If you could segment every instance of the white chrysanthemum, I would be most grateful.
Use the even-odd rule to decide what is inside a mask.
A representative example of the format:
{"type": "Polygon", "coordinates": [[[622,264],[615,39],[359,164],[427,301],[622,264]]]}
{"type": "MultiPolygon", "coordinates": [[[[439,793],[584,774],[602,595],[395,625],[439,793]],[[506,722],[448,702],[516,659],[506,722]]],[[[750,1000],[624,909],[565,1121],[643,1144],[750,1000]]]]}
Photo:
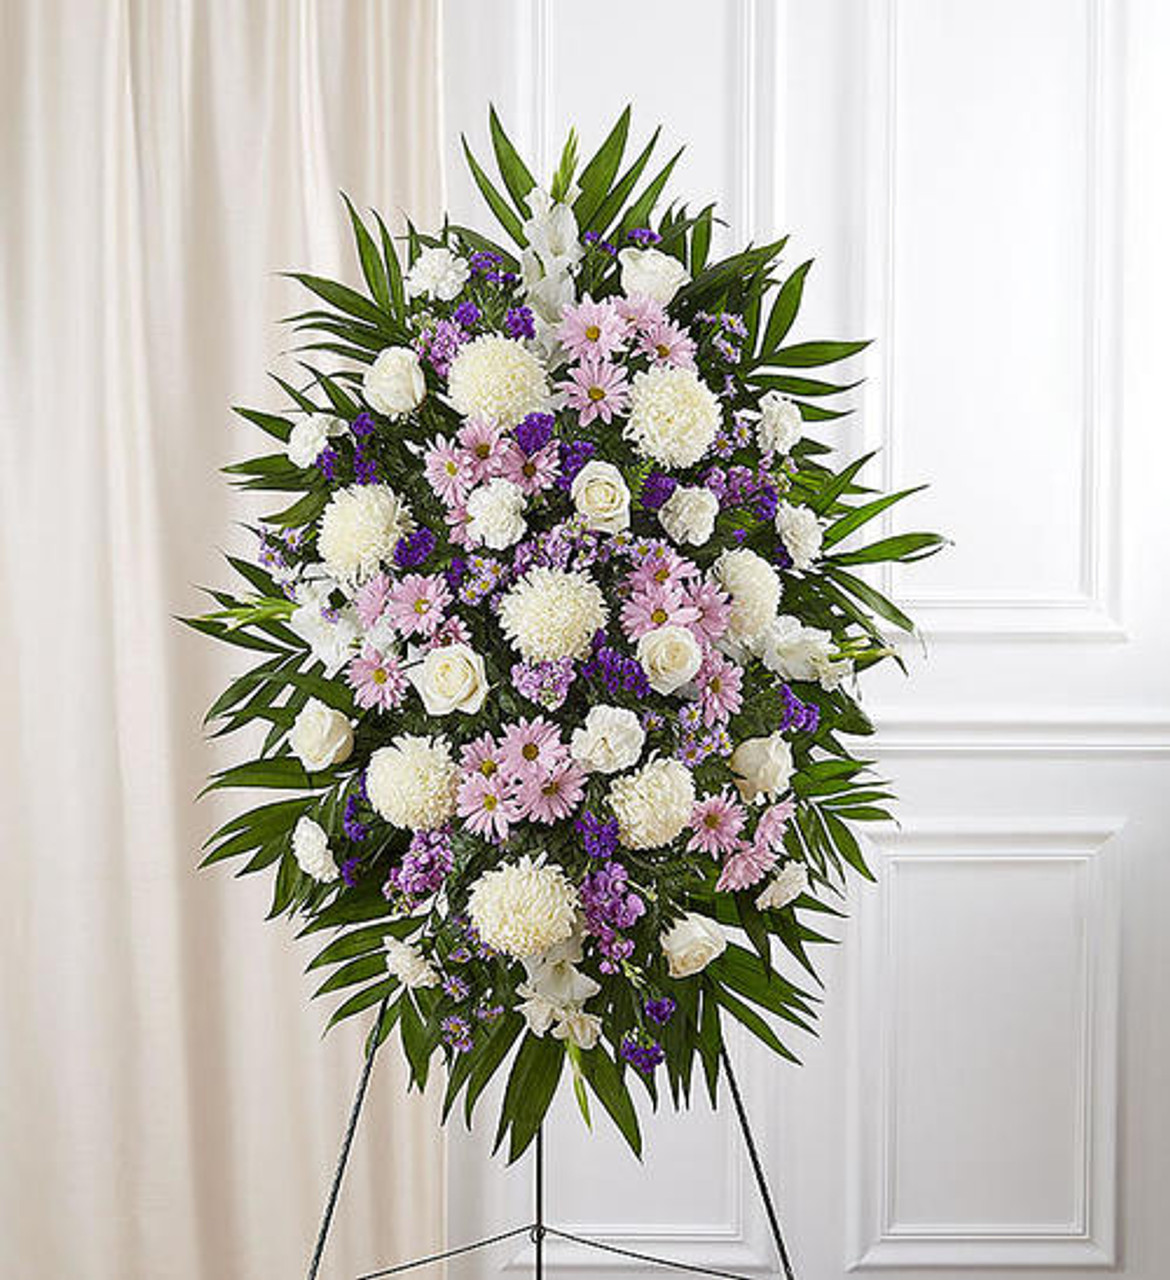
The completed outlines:
{"type": "Polygon", "coordinates": [[[716,396],[691,369],[668,366],[656,366],[637,375],[633,382],[630,414],[624,432],[641,455],[668,467],[689,467],[698,462],[707,452],[714,440],[720,421],[720,408],[716,396]]]}
{"type": "Polygon", "coordinates": [[[336,492],[324,510],[318,536],[318,549],[329,571],[340,581],[356,583],[372,575],[382,561],[389,561],[399,539],[413,528],[413,521],[403,501],[388,485],[351,485],[336,492]]]}
{"type": "Polygon", "coordinates": [[[327,832],[316,822],[304,814],[298,821],[292,833],[292,849],[295,859],[303,872],[319,882],[325,883],[337,880],[340,873],[328,844],[327,832]]]}
{"type": "Polygon", "coordinates": [[[656,757],[635,772],[615,780],[610,787],[608,799],[619,825],[619,839],[625,847],[637,849],[657,848],[669,844],[679,836],[688,824],[695,801],[694,783],[690,772],[680,761],[656,757]]]}
{"type": "Polygon", "coordinates": [[[393,740],[390,746],[378,749],[371,758],[367,775],[367,790],[370,802],[378,813],[391,825],[409,830],[432,830],[441,826],[455,812],[455,798],[458,770],[445,739],[402,734],[393,740]]]}
{"type": "Polygon", "coordinates": [[[502,550],[518,541],[524,534],[526,527],[524,513],[526,498],[521,488],[509,479],[496,477],[472,491],[466,503],[468,516],[467,533],[472,542],[497,550],[502,550]]]}
{"type": "Polygon", "coordinates": [[[811,567],[819,555],[822,547],[823,531],[816,513],[807,506],[782,502],[778,507],[775,519],[775,526],[785,547],[792,559],[794,567],[799,570],[805,570],[811,567]]]}
{"type": "Polygon", "coordinates": [[[602,592],[586,573],[538,567],[529,571],[502,599],[499,613],[500,623],[507,637],[526,661],[547,661],[585,657],[594,634],[604,627],[608,616],[602,592]]]}
{"type": "Polygon", "coordinates": [[[396,977],[405,987],[412,988],[437,986],[440,977],[430,962],[415,945],[393,937],[388,937],[385,944],[386,956],[386,967],[391,976],[396,977]]]}
{"type": "Polygon", "coordinates": [[[775,617],[781,596],[781,583],[778,575],[770,564],[750,549],[738,548],[723,553],[712,568],[713,577],[732,599],[728,633],[732,640],[746,644],[759,636],[775,617]]]}
{"type": "Polygon", "coordinates": [[[448,379],[448,390],[452,405],[465,417],[479,419],[500,426],[514,426],[530,413],[545,409],[549,401],[549,391],[544,370],[539,360],[519,342],[499,335],[483,335],[462,346],[452,361],[448,379]]]}
{"type": "Polygon", "coordinates": [[[468,913],[480,937],[488,946],[518,959],[535,956],[568,939],[574,931],[579,903],[578,892],[558,866],[533,861],[527,854],[516,863],[507,863],[485,873],[473,885],[468,902],[468,913]]]}

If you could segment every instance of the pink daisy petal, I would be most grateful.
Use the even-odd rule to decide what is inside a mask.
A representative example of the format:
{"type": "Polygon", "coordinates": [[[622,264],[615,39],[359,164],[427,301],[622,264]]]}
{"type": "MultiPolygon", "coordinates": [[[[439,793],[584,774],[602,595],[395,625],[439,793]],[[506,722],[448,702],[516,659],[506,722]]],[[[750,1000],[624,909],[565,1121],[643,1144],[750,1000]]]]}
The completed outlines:
{"type": "Polygon", "coordinates": [[[576,360],[590,357],[605,358],[614,353],[622,344],[626,335],[626,322],[612,302],[595,302],[587,295],[581,303],[565,309],[558,331],[559,340],[576,360]]]}
{"type": "Polygon", "coordinates": [[[712,649],[706,656],[696,678],[700,691],[700,704],[702,708],[704,721],[708,728],[724,723],[742,708],[743,673],[740,666],[712,649]]]}
{"type": "Polygon", "coordinates": [[[500,739],[501,755],[506,771],[519,783],[533,779],[541,780],[564,764],[569,755],[556,725],[541,716],[531,720],[524,719],[507,726],[500,739]]]}
{"type": "Polygon", "coordinates": [[[694,625],[697,632],[709,643],[713,643],[725,634],[729,624],[731,608],[730,599],[718,586],[711,582],[703,582],[690,587],[688,591],[688,603],[697,610],[699,615],[694,625]]]}
{"type": "Polygon", "coordinates": [[[554,823],[570,816],[579,805],[584,795],[585,773],[576,763],[571,761],[560,766],[543,777],[530,777],[520,785],[517,796],[523,815],[533,821],[548,824],[554,823]]]}
{"type": "Polygon", "coordinates": [[[629,639],[635,640],[650,631],[666,625],[689,626],[698,621],[699,611],[689,604],[681,588],[674,584],[660,585],[656,583],[636,591],[623,605],[621,612],[621,624],[629,639]]]}
{"type": "Polygon", "coordinates": [[[462,458],[474,486],[499,474],[503,457],[508,447],[508,442],[499,428],[491,424],[475,420],[470,420],[462,425],[456,437],[462,449],[462,458]]]}
{"type": "Polygon", "coordinates": [[[371,629],[378,621],[385,607],[391,587],[391,581],[385,573],[378,572],[359,589],[354,601],[361,625],[366,630],[371,629]]]}
{"type": "Polygon", "coordinates": [[[449,439],[438,437],[430,442],[424,455],[424,472],[431,487],[442,502],[448,505],[460,503],[465,499],[473,483],[473,476],[463,450],[455,446],[449,439]]]}
{"type": "Polygon", "coordinates": [[[646,326],[639,340],[639,349],[649,355],[654,363],[659,364],[694,369],[696,344],[686,331],[676,324],[666,319],[646,326]]]}
{"type": "Polygon", "coordinates": [[[356,702],[363,709],[378,708],[388,711],[400,704],[407,690],[407,679],[399,663],[394,657],[381,654],[371,646],[367,645],[360,655],[351,661],[346,672],[347,683],[354,689],[356,702]]]}
{"type": "Polygon", "coordinates": [[[425,575],[411,574],[400,580],[390,591],[386,613],[396,630],[404,637],[418,634],[432,636],[443,622],[444,609],[451,603],[451,593],[442,575],[425,575]]]}
{"type": "Polygon", "coordinates": [[[758,841],[750,845],[744,845],[726,858],[721,874],[716,884],[716,891],[725,892],[745,889],[759,882],[771,871],[777,860],[776,850],[761,845],[758,841]]]}
{"type": "Polygon", "coordinates": [[[489,778],[478,772],[466,776],[459,785],[456,802],[457,812],[464,820],[467,827],[477,835],[500,842],[507,838],[512,824],[518,818],[518,808],[501,777],[489,778]]]}
{"type": "Polygon", "coordinates": [[[553,486],[559,474],[559,453],[556,443],[551,443],[529,456],[513,441],[501,462],[501,475],[514,483],[526,494],[530,495],[540,492],[553,486]]]}
{"type": "Polygon", "coordinates": [[[594,358],[587,358],[570,371],[568,380],[558,385],[566,394],[566,403],[579,412],[581,425],[587,425],[598,417],[608,425],[615,414],[625,414],[629,405],[630,387],[625,370],[619,366],[594,358]]]}
{"type": "Polygon", "coordinates": [[[739,834],[746,820],[746,811],[727,792],[706,797],[696,803],[692,811],[691,822],[693,833],[687,846],[689,851],[715,855],[731,853],[740,847],[739,834]]]}

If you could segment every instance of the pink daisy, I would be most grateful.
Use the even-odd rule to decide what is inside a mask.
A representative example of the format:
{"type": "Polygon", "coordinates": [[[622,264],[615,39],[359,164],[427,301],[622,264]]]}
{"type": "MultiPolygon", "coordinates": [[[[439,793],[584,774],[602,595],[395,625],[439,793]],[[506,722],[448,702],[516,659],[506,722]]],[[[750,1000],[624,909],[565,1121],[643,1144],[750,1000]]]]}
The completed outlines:
{"type": "Polygon", "coordinates": [[[377,623],[386,605],[392,582],[386,574],[378,572],[359,589],[355,597],[356,610],[363,629],[368,630],[377,623]]]}
{"type": "Polygon", "coordinates": [[[566,404],[579,411],[581,425],[587,425],[599,416],[605,424],[610,423],[614,415],[626,413],[629,403],[630,388],[625,369],[594,357],[588,357],[570,371],[569,380],[558,385],[566,394],[566,404]]]}
{"type": "Polygon", "coordinates": [[[662,304],[646,295],[636,295],[632,297],[624,297],[617,300],[617,310],[629,329],[636,331],[645,331],[667,320],[666,312],[662,304]]]}
{"type": "Polygon", "coordinates": [[[542,780],[550,773],[563,765],[568,758],[568,751],[561,739],[557,725],[539,716],[532,720],[524,719],[508,726],[503,732],[500,742],[502,759],[511,776],[522,782],[533,779],[542,780]]]}
{"type": "Polygon", "coordinates": [[[777,857],[776,851],[757,843],[746,845],[727,856],[715,890],[723,892],[745,889],[757,883],[766,876],[776,863],[777,857]]]}
{"type": "Polygon", "coordinates": [[[782,845],[782,840],[789,823],[795,812],[795,803],[791,798],[770,806],[762,815],[757,823],[755,842],[778,852],[782,845]]]}
{"type": "Polygon", "coordinates": [[[632,571],[627,580],[628,585],[634,589],[657,585],[680,584],[698,575],[699,570],[693,562],[679,555],[675,550],[664,543],[656,542],[641,551],[637,568],[632,571]]]}
{"type": "Polygon", "coordinates": [[[709,796],[697,802],[692,810],[691,821],[693,832],[687,846],[689,851],[715,855],[732,853],[741,846],[739,834],[746,820],[745,809],[726,792],[709,796]]]}
{"type": "Polygon", "coordinates": [[[530,776],[520,786],[517,797],[524,816],[536,822],[551,824],[568,817],[579,805],[584,794],[585,772],[574,762],[568,761],[544,776],[530,776]]]}
{"type": "Polygon", "coordinates": [[[639,348],[651,357],[655,364],[695,369],[694,356],[696,345],[686,331],[673,322],[665,319],[651,325],[644,330],[639,341],[639,348]]]}
{"type": "Polygon", "coordinates": [[[433,635],[443,621],[443,611],[451,601],[451,594],[442,575],[424,575],[412,574],[404,577],[390,591],[387,609],[388,618],[403,637],[414,634],[433,635]]]}
{"type": "Polygon", "coordinates": [[[711,582],[705,581],[688,588],[688,603],[698,611],[698,617],[694,625],[697,632],[709,643],[713,643],[725,634],[729,623],[731,607],[729,597],[717,586],[711,582]]]}
{"type": "Polygon", "coordinates": [[[506,839],[512,824],[519,816],[518,808],[501,776],[487,777],[479,771],[465,777],[459,785],[456,802],[458,814],[464,818],[467,827],[477,835],[500,842],[506,839]]]}
{"type": "Polygon", "coordinates": [[[509,447],[501,462],[501,475],[519,486],[524,493],[531,495],[551,487],[559,475],[559,455],[556,443],[550,443],[531,455],[526,454],[514,441],[509,447]]]}
{"type": "Polygon", "coordinates": [[[479,773],[487,779],[500,774],[504,767],[501,747],[490,733],[485,733],[463,747],[460,757],[461,768],[467,773],[479,773]]]}
{"type": "Polygon", "coordinates": [[[365,710],[376,707],[386,710],[394,708],[403,700],[407,687],[407,681],[399,663],[394,657],[382,654],[367,644],[360,655],[351,661],[346,672],[347,683],[355,690],[356,703],[365,710]]]}
{"type": "Polygon", "coordinates": [[[446,514],[446,520],[448,531],[448,538],[453,545],[464,547],[469,545],[469,536],[467,530],[470,518],[465,504],[459,503],[450,506],[446,514]]]}
{"type": "Polygon", "coordinates": [[[463,620],[456,616],[450,616],[444,620],[422,647],[426,651],[433,648],[459,643],[471,644],[471,634],[463,620]]]}
{"type": "Polygon", "coordinates": [[[688,604],[681,588],[675,584],[653,585],[637,590],[623,605],[621,613],[622,626],[629,638],[634,641],[650,631],[665,625],[688,626],[699,618],[698,610],[688,604]]]}
{"type": "Polygon", "coordinates": [[[462,449],[461,457],[468,471],[473,485],[478,484],[499,474],[499,468],[509,443],[499,428],[487,423],[476,420],[469,420],[460,428],[457,437],[462,449]]]}
{"type": "Polygon", "coordinates": [[[588,357],[605,358],[613,354],[622,344],[625,337],[626,325],[612,302],[594,302],[587,294],[581,303],[565,310],[557,333],[562,343],[574,358],[583,359],[588,357]]]}
{"type": "Polygon", "coordinates": [[[463,502],[472,486],[472,473],[464,451],[455,446],[452,441],[444,437],[437,437],[430,442],[424,455],[424,471],[427,479],[437,496],[447,505],[463,502]]]}
{"type": "Polygon", "coordinates": [[[697,675],[704,722],[709,728],[724,723],[742,707],[742,695],[743,673],[739,666],[713,649],[707,654],[697,675]]]}

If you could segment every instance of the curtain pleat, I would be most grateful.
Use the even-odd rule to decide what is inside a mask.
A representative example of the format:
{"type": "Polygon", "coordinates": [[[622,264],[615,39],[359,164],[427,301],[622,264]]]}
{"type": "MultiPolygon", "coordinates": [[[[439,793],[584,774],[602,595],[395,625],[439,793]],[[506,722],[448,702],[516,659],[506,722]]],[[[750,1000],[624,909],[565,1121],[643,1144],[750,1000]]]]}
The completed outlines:
{"type": "MultiPolygon", "coordinates": [[[[0,580],[0,841],[4,875],[0,970],[0,1276],[172,1279],[293,1276],[303,1272],[360,1062],[361,1026],[321,1036],[328,1008],[306,1003],[313,986],[287,923],[266,924],[267,884],[195,869],[202,838],[233,809],[230,799],[193,800],[206,773],[229,757],[200,738],[201,711],[240,662],[183,630],[172,618],[203,608],[195,585],[224,583],[217,549],[253,552],[241,522],[259,513],[224,486],[216,468],[259,447],[228,406],[274,402],[265,374],[292,341],[273,322],[301,304],[283,268],[355,275],[339,189],[360,204],[434,223],[441,205],[436,6],[425,0],[12,0],[0,5],[0,580]]],[[[442,1157],[433,1099],[408,1098],[393,1050],[380,1060],[325,1272],[342,1277],[433,1247],[442,1235],[442,1157]]]]}

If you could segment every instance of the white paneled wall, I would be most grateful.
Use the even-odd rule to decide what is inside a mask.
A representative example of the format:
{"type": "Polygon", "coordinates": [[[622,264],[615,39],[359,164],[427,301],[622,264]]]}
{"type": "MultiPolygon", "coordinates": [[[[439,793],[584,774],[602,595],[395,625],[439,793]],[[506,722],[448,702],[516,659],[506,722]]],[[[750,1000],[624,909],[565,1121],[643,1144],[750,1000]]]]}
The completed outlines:
{"type": "MultiPolygon", "coordinates": [[[[904,828],[874,840],[878,886],[854,892],[842,946],[824,957],[828,993],[821,1039],[801,1045],[800,1071],[736,1046],[802,1280],[839,1280],[847,1273],[1068,1277],[1103,1266],[1138,1280],[1169,1275],[1170,1043],[1163,976],[1170,970],[1167,770],[1170,766],[1170,685],[1162,478],[1170,461],[1165,402],[1170,205],[1164,150],[1170,107],[1170,7],[1158,0],[751,0],[569,4],[544,0],[444,0],[447,131],[485,150],[488,101],[548,172],[570,122],[592,146],[625,103],[634,103],[636,139],[664,124],[664,153],[688,143],[673,189],[696,207],[716,197],[729,224],[725,244],[792,232],[790,266],[815,255],[802,337],[872,335],[856,419],[833,428],[847,449],[880,444],[884,485],[933,484],[892,517],[891,528],[944,528],[956,539],[951,553],[886,581],[923,622],[928,644],[908,649],[914,679],[878,672],[868,699],[881,730],[874,750],[903,797],[904,828]]],[[[649,1120],[647,1159],[640,1167],[601,1123],[590,1137],[565,1099],[549,1136],[551,1215],[564,1226],[747,1276],[773,1274],[766,1233],[729,1112],[649,1120]]],[[[450,1242],[527,1219],[530,1171],[490,1161],[488,1135],[451,1134],[450,1242]]],[[[556,1273],[629,1277],[638,1265],[554,1249],[556,1273]]],[[[447,188],[458,219],[485,218],[452,145],[447,188]]],[[[527,1250],[510,1244],[454,1276],[526,1272],[527,1250]]]]}

